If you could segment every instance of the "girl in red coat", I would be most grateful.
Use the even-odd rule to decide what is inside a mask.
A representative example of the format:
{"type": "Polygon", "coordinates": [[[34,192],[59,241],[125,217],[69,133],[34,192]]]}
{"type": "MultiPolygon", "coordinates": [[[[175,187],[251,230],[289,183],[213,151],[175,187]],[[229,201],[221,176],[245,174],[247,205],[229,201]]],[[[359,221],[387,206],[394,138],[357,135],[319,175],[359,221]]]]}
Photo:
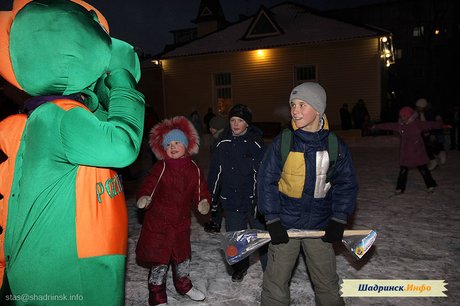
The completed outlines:
{"type": "Polygon", "coordinates": [[[394,131],[400,135],[400,170],[395,193],[400,194],[405,191],[409,168],[417,168],[423,177],[428,192],[432,192],[437,185],[426,165],[429,161],[422,137],[422,133],[429,130],[442,128],[443,123],[438,121],[422,121],[417,119],[417,113],[410,107],[406,106],[401,109],[399,113],[399,122],[395,123],[384,123],[376,125],[373,128],[377,129],[394,131]]]}
{"type": "Polygon", "coordinates": [[[158,160],[154,165],[137,193],[137,206],[146,211],[140,236],[136,250],[137,261],[151,268],[148,277],[149,305],[163,305],[167,303],[166,286],[167,269],[172,266],[173,279],[176,290],[181,294],[186,295],[193,300],[200,301],[205,299],[205,295],[193,286],[189,276],[191,252],[190,231],[192,205],[196,207],[201,214],[207,214],[209,210],[209,204],[210,198],[202,171],[190,156],[198,153],[199,145],[199,138],[197,132],[191,123],[185,117],[180,116],[170,119],[166,119],[152,128],[149,143],[152,150],[158,160]]]}

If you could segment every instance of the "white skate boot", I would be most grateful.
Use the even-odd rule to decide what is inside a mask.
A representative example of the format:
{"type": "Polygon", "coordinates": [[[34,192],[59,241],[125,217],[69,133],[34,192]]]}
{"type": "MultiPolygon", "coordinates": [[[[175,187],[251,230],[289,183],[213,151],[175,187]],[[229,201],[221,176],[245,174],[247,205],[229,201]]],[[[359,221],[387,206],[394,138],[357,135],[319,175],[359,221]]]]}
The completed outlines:
{"type": "Polygon", "coordinates": [[[201,291],[192,287],[186,294],[191,300],[198,301],[203,301],[206,297],[201,291]]]}

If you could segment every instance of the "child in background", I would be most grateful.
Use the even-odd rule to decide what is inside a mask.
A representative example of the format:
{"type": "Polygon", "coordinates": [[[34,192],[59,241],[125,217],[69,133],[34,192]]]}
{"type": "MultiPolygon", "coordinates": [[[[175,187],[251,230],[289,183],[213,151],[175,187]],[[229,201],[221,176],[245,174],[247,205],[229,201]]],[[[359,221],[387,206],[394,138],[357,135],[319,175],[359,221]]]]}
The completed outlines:
{"type": "Polygon", "coordinates": [[[336,306],[345,304],[339,294],[339,278],[336,271],[336,260],[332,243],[341,241],[348,216],[354,212],[357,190],[357,183],[351,157],[345,143],[338,138],[338,154],[334,173],[331,176],[331,181],[327,182],[326,176],[329,166],[328,141],[329,133],[327,121],[324,113],[326,106],[326,93],[322,86],[313,82],[306,82],[292,89],[289,101],[291,112],[292,145],[284,165],[282,160],[280,147],[281,135],[277,136],[267,150],[258,172],[258,203],[260,211],[265,217],[271,240],[268,251],[268,263],[263,277],[261,306],[290,305],[290,292],[289,285],[293,269],[297,261],[301,246],[306,256],[306,263],[315,292],[315,300],[318,305],[336,306]],[[287,229],[318,230],[325,230],[325,236],[320,239],[307,238],[299,239],[289,239],[287,229]]]}
{"type": "Polygon", "coordinates": [[[408,173],[409,168],[417,168],[423,177],[428,192],[433,192],[437,185],[430,172],[427,165],[429,161],[422,136],[423,133],[433,129],[439,129],[443,127],[443,123],[439,121],[427,121],[417,120],[418,114],[411,107],[407,106],[401,109],[399,113],[399,121],[392,123],[383,123],[375,125],[373,129],[387,130],[395,132],[400,135],[400,157],[399,161],[400,167],[395,193],[400,194],[404,192],[406,188],[408,173]]]}
{"type": "Polygon", "coordinates": [[[209,203],[210,199],[203,173],[195,162],[191,159],[190,155],[197,154],[199,149],[199,137],[191,122],[184,117],[179,116],[171,119],[167,119],[156,125],[152,129],[149,143],[153,152],[158,160],[154,165],[137,193],[137,207],[147,210],[145,216],[136,250],[136,258],[138,262],[150,268],[148,279],[149,299],[149,305],[166,305],[167,301],[166,288],[166,279],[169,266],[171,265],[172,269],[174,285],[177,291],[195,301],[201,301],[205,299],[205,294],[193,287],[189,276],[191,252],[190,234],[191,216],[192,205],[196,206],[200,214],[208,214],[210,207],[209,203]]]}
{"type": "MultiPolygon", "coordinates": [[[[225,225],[226,231],[237,231],[247,229],[249,224],[250,228],[265,229],[264,225],[256,218],[256,177],[260,162],[264,153],[264,148],[262,136],[262,132],[252,125],[252,112],[246,105],[238,104],[231,108],[228,116],[229,128],[224,130],[221,137],[212,154],[208,178],[208,185],[212,193],[213,204],[220,203],[225,214],[225,225]]],[[[241,282],[246,274],[249,264],[248,257],[233,265],[232,282],[241,282]]],[[[259,251],[262,268],[265,269],[266,261],[266,248],[262,247],[259,251]]]]}

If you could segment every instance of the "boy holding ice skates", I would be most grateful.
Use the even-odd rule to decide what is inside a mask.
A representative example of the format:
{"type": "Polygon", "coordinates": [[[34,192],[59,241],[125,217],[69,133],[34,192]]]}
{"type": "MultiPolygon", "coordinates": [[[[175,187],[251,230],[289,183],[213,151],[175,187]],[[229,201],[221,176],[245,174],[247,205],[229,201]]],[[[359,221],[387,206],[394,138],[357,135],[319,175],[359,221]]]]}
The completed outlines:
{"type": "Polygon", "coordinates": [[[341,241],[348,216],[353,213],[358,189],[352,160],[345,143],[329,132],[327,120],[324,114],[326,106],[326,93],[322,86],[313,82],[306,82],[294,88],[291,93],[289,101],[292,119],[290,129],[276,137],[264,156],[258,175],[258,208],[265,217],[271,240],[269,246],[267,267],[264,273],[261,298],[261,305],[269,306],[278,305],[289,305],[290,301],[289,281],[301,247],[305,253],[307,266],[314,287],[316,304],[326,306],[345,305],[339,294],[339,280],[336,270],[336,261],[332,243],[341,241]],[[289,239],[287,229],[325,230],[325,236],[320,239],[309,238],[289,239]],[[284,161],[282,143],[286,138],[283,134],[290,138],[289,153],[284,161]]]}

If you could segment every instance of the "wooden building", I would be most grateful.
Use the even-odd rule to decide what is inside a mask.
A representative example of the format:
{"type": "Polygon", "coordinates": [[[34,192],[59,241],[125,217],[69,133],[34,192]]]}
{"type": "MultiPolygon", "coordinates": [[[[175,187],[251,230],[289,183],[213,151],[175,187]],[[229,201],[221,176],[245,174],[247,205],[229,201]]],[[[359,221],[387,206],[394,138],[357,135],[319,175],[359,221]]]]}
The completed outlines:
{"type": "MultiPolygon", "coordinates": [[[[163,54],[153,61],[161,75],[163,89],[162,96],[162,112],[165,116],[182,115],[189,115],[195,108],[202,117],[208,108],[224,113],[233,105],[239,103],[247,104],[253,111],[255,122],[287,122],[289,114],[288,100],[291,89],[298,84],[307,81],[317,81],[325,88],[328,96],[326,113],[332,126],[340,126],[339,110],[343,103],[348,103],[350,108],[360,99],[364,100],[372,118],[378,118],[385,90],[385,53],[391,51],[391,34],[384,31],[342,22],[325,16],[309,8],[290,2],[286,2],[269,8],[262,7],[255,15],[204,35],[163,54]]],[[[143,83],[148,84],[151,80],[144,78],[143,83]]],[[[200,15],[206,7],[200,6],[200,15]]]]}

